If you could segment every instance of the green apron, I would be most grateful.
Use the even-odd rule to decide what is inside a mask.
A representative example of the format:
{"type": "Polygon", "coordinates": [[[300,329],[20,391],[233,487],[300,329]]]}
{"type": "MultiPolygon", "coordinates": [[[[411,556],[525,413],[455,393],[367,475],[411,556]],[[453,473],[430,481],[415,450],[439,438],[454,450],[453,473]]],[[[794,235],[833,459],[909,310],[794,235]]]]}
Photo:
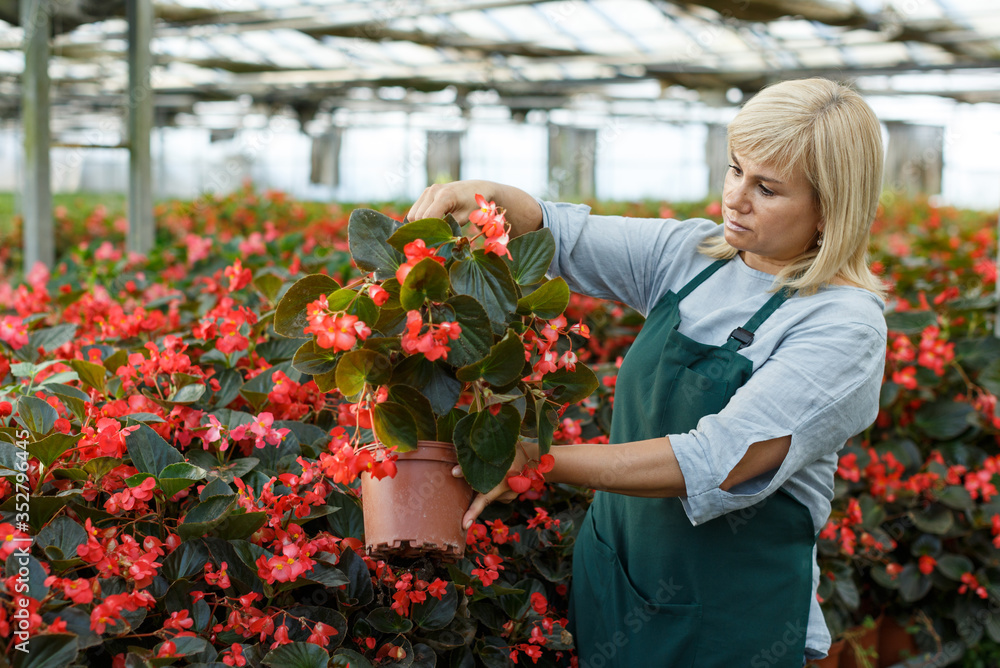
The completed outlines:
{"type": "MultiPolygon", "coordinates": [[[[692,526],[678,498],[642,498],[597,491],[577,538],[574,553],[570,617],[581,668],[636,667],[703,668],[802,668],[812,585],[812,552],[816,536],[809,509],[786,493],[775,493],[753,506],[692,526]]],[[[754,331],[789,295],[780,290],[741,328],[737,328],[723,347],[701,344],[679,333],[679,302],[727,262],[721,260],[710,265],[676,294],[668,292],[656,305],[623,361],[617,381],[610,442],[621,443],[689,432],[703,416],[718,413],[752,374],[752,361],[735,352],[752,341],[754,331]]]]}

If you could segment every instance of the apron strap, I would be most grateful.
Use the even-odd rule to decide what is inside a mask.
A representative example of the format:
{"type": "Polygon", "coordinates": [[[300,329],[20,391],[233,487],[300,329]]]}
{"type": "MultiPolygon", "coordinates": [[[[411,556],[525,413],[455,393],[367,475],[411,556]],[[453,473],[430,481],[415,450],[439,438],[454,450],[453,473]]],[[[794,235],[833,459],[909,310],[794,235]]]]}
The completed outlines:
{"type": "Polygon", "coordinates": [[[712,263],[693,278],[676,294],[678,301],[682,300],[729,261],[728,259],[721,259],[712,263]]]}
{"type": "Polygon", "coordinates": [[[750,318],[744,326],[736,328],[722,347],[729,350],[739,350],[751,344],[753,340],[756,329],[788,299],[792,296],[792,291],[785,287],[776,293],[750,318]]]}

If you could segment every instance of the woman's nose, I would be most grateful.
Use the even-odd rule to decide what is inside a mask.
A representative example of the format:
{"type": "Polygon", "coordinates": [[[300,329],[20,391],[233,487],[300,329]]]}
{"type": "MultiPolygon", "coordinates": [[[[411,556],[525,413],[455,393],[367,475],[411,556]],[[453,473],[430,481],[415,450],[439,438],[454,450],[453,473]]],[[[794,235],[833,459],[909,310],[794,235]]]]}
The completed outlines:
{"type": "Polygon", "coordinates": [[[747,210],[749,202],[745,189],[738,185],[727,188],[723,196],[723,204],[730,209],[743,212],[747,210]]]}

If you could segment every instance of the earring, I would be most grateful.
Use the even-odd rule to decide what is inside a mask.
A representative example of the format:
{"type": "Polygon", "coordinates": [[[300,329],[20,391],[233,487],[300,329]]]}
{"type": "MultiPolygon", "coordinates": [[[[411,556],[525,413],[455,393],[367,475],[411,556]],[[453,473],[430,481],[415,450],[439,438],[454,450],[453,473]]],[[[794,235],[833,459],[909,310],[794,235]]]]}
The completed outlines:
{"type": "Polygon", "coordinates": [[[820,233],[816,243],[818,247],[822,246],[823,242],[823,235],[821,231],[820,233]]]}

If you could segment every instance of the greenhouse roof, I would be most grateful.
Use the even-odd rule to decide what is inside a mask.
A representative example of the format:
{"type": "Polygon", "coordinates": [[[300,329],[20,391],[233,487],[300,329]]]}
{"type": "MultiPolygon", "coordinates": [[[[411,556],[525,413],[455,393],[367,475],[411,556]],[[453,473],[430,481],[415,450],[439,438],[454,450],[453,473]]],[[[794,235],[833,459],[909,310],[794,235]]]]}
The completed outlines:
{"type": "MultiPolygon", "coordinates": [[[[152,78],[162,122],[170,122],[170,113],[191,110],[196,102],[251,96],[255,103],[296,108],[304,120],[320,109],[374,101],[388,108],[434,101],[426,93],[449,90],[448,102],[463,105],[474,91],[493,91],[492,101],[517,111],[564,107],[576,99],[678,98],[736,102],[772,80],[814,75],[853,80],[864,93],[933,94],[970,102],[1000,100],[1000,1],[987,0],[554,0],[546,2],[518,0],[153,0],[157,19],[152,47],[156,64],[152,78]]],[[[123,1],[68,0],[58,4],[50,70],[54,88],[53,103],[87,113],[122,106],[127,82],[127,31],[123,1]]],[[[0,0],[0,113],[15,116],[19,105],[23,29],[17,26],[17,0],[0,0]]]]}

